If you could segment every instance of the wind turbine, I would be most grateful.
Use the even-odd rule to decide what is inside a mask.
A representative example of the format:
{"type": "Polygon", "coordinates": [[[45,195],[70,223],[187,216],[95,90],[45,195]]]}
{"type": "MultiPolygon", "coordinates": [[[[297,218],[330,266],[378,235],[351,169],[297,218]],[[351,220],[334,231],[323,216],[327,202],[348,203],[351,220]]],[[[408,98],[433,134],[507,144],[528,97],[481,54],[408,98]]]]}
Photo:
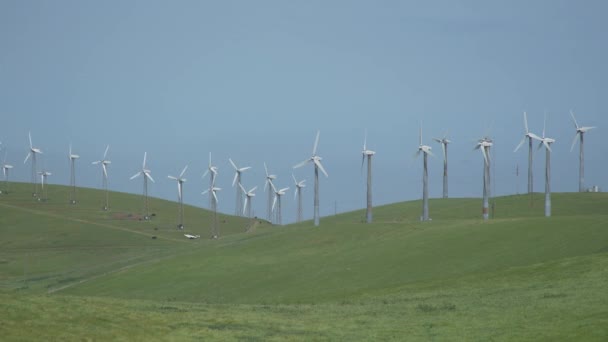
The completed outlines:
{"type": "Polygon", "coordinates": [[[482,215],[484,220],[489,219],[489,208],[490,184],[490,149],[493,145],[493,141],[488,137],[483,137],[482,139],[478,140],[478,142],[474,149],[476,150],[480,150],[483,156],[484,160],[483,185],[483,206],[482,215]]]}
{"type": "Polygon", "coordinates": [[[366,222],[371,224],[372,220],[372,157],[376,152],[368,149],[366,144],[367,138],[367,130],[365,133],[363,148],[362,153],[361,168],[363,168],[363,164],[367,156],[367,183],[366,206],[366,222]]]}
{"type": "Polygon", "coordinates": [[[219,202],[217,195],[217,191],[221,191],[221,188],[215,186],[213,183],[208,189],[202,192],[203,195],[209,193],[209,197],[211,198],[211,209],[213,212],[212,234],[212,238],[215,239],[219,238],[219,225],[217,215],[217,205],[219,202]]]}
{"type": "Polygon", "coordinates": [[[522,147],[526,139],[528,139],[529,154],[528,155],[528,194],[532,194],[534,190],[533,187],[533,145],[532,140],[538,140],[542,139],[535,134],[529,131],[528,125],[527,114],[526,112],[523,112],[525,133],[523,138],[513,151],[516,152],[522,147]]]}
{"type": "Polygon", "coordinates": [[[35,148],[33,145],[31,136],[31,132],[28,132],[30,147],[29,151],[24,161],[24,165],[31,156],[32,161],[31,162],[31,180],[33,185],[34,191],[32,195],[35,197],[37,196],[37,180],[36,155],[39,154],[43,154],[43,153],[39,148],[35,148]]]}
{"type": "Polygon", "coordinates": [[[322,158],[316,154],[317,149],[320,135],[320,131],[318,131],[316,137],[315,142],[313,147],[312,156],[308,159],[294,166],[294,168],[298,168],[310,163],[314,163],[314,181],[315,179],[314,188],[314,225],[318,227],[320,219],[319,212],[319,169],[327,178],[328,175],[321,163],[322,158]]]}
{"type": "Polygon", "coordinates": [[[183,177],[188,167],[188,165],[186,165],[181,172],[178,177],[176,177],[169,175],[168,178],[177,181],[178,195],[178,201],[179,205],[178,214],[178,226],[177,224],[178,229],[184,229],[183,220],[183,183],[187,181],[183,177]]]}
{"type": "Polygon", "coordinates": [[[274,198],[272,207],[273,213],[276,205],[275,220],[275,224],[280,225],[282,224],[282,218],[281,199],[283,195],[285,195],[287,190],[289,190],[289,187],[283,188],[279,190],[278,190],[272,185],[273,190],[275,195],[274,198]]]}
{"type": "Polygon", "coordinates": [[[576,144],[577,137],[580,137],[580,143],[579,166],[579,192],[585,192],[584,185],[584,134],[590,130],[596,128],[595,126],[587,127],[583,126],[579,126],[574,115],[573,111],[571,109],[570,113],[576,128],[576,133],[571,146],[571,152],[576,144]]]}
{"type": "Polygon", "coordinates": [[[447,139],[447,132],[441,139],[437,138],[433,138],[436,142],[440,143],[442,148],[444,160],[443,175],[443,198],[448,198],[448,144],[452,142],[451,141],[447,139]]]}
{"type": "Polygon", "coordinates": [[[105,193],[105,201],[103,209],[105,211],[109,210],[109,204],[108,181],[108,177],[107,168],[110,163],[111,165],[111,161],[106,159],[109,148],[109,145],[107,145],[102,159],[97,161],[92,162],[93,165],[101,165],[102,171],[102,188],[104,189],[105,193]]]}
{"type": "Polygon", "coordinates": [[[4,175],[5,187],[4,193],[8,193],[9,191],[9,182],[8,184],[9,176],[9,172],[13,167],[13,166],[6,163],[7,156],[8,150],[6,150],[5,153],[2,166],[3,174],[4,175]]]}
{"type": "Polygon", "coordinates": [[[264,188],[264,192],[267,192],[268,196],[267,197],[267,215],[266,219],[270,222],[272,219],[272,206],[273,194],[272,190],[273,182],[276,178],[277,176],[273,174],[269,174],[267,166],[265,162],[264,163],[264,167],[266,175],[266,179],[264,188]]]}
{"type": "Polygon", "coordinates": [[[154,180],[151,175],[151,171],[148,169],[146,167],[147,152],[144,152],[144,156],[141,171],[133,175],[130,179],[132,180],[140,176],[143,176],[143,185],[144,207],[144,219],[149,220],[148,193],[148,184],[147,182],[149,178],[154,184],[154,180]]]}
{"type": "Polygon", "coordinates": [[[429,221],[428,191],[428,155],[434,156],[431,151],[433,149],[429,146],[423,145],[422,140],[422,129],[420,124],[419,131],[419,144],[418,149],[416,153],[416,157],[418,157],[422,151],[423,157],[423,207],[422,212],[421,221],[429,221]]]}
{"type": "Polygon", "coordinates": [[[545,181],[545,216],[550,218],[551,214],[551,196],[550,179],[551,174],[550,165],[551,151],[551,146],[555,141],[555,139],[545,137],[546,117],[545,113],[545,119],[542,136],[540,143],[538,147],[539,149],[544,146],[546,150],[546,158],[545,181]]]}
{"type": "MultiPolygon", "coordinates": [[[[204,174],[202,176],[203,178],[209,174],[210,178],[210,183],[209,188],[212,188],[215,183],[215,180],[217,176],[218,172],[218,167],[212,165],[211,156],[211,152],[209,152],[209,162],[208,167],[204,174]]],[[[209,207],[211,210],[212,204],[212,198],[210,195],[209,200],[209,207]]]]}
{"type": "MultiPolygon", "coordinates": [[[[229,158],[229,161],[235,170],[235,174],[233,180],[232,185],[234,188],[236,184],[241,184],[241,176],[243,172],[251,168],[250,166],[239,168],[236,165],[232,160],[233,159],[229,158]]],[[[236,194],[235,199],[236,197],[235,214],[237,216],[242,216],[241,211],[242,206],[243,208],[243,197],[239,189],[239,187],[236,187],[236,194]]]]}
{"type": "Polygon", "coordinates": [[[75,165],[75,161],[80,158],[79,155],[73,153],[72,150],[72,146],[70,143],[69,148],[69,155],[68,155],[70,163],[70,185],[71,189],[70,196],[70,204],[76,204],[76,184],[75,165]]]}
{"type": "Polygon", "coordinates": [[[239,183],[239,187],[242,191],[242,192],[245,196],[245,200],[243,208],[243,215],[245,215],[249,218],[252,218],[252,200],[254,196],[255,198],[255,191],[258,187],[256,186],[248,191],[243,187],[241,183],[239,183]]]}
{"type": "Polygon", "coordinates": [[[300,223],[302,220],[302,197],[301,199],[302,193],[302,189],[307,186],[305,184],[306,180],[298,181],[296,179],[294,175],[292,173],[292,177],[296,188],[294,194],[294,199],[298,198],[297,199],[297,223],[300,223]]]}
{"type": "Polygon", "coordinates": [[[41,178],[41,181],[42,197],[38,199],[44,201],[48,200],[48,191],[45,187],[46,180],[48,176],[52,175],[53,174],[49,172],[44,170],[40,172],[37,173],[39,174],[41,178]]]}

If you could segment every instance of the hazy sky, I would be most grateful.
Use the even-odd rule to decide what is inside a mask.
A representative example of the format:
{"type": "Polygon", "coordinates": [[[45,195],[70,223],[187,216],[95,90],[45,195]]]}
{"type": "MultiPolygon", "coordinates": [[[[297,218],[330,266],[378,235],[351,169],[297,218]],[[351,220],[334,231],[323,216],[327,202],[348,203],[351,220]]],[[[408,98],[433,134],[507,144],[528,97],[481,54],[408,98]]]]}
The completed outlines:
{"type": "MultiPolygon", "coordinates": [[[[330,177],[321,179],[321,215],[333,214],[335,202],[339,212],[365,207],[364,179],[360,167],[364,129],[368,130],[368,147],[377,151],[374,166],[374,202],[380,204],[421,198],[422,160],[411,159],[418,146],[418,121],[423,120],[423,141],[433,147],[437,157],[430,160],[430,192],[433,197],[441,196],[442,159],[440,146],[430,139],[450,130],[450,197],[481,197],[482,156],[473,149],[475,140],[488,133],[494,138],[495,188],[497,194],[516,193],[515,166],[520,165],[519,192],[526,190],[527,149],[512,153],[524,133],[522,111],[528,111],[531,129],[541,135],[544,109],[548,112],[547,134],[555,139],[553,158],[553,191],[576,191],[578,187],[578,153],[569,151],[575,131],[568,112],[572,107],[583,125],[600,127],[586,135],[586,184],[608,188],[605,169],[607,142],[601,138],[608,127],[608,51],[606,43],[608,2],[602,1],[79,1],[40,1],[0,0],[0,139],[7,150],[14,180],[29,181],[31,168],[23,163],[28,147],[27,133],[31,129],[35,145],[45,152],[39,164],[53,172],[51,183],[69,184],[68,143],[81,155],[77,168],[79,186],[100,187],[100,171],[90,163],[102,156],[106,144],[110,144],[110,189],[141,194],[142,181],[128,178],[139,170],[144,151],[148,152],[148,165],[156,182],[148,188],[151,195],[176,200],[176,186],[166,175],[178,173],[188,163],[185,202],[206,207],[209,200],[200,194],[209,183],[201,178],[210,151],[219,169],[220,211],[233,213],[236,192],[231,186],[233,172],[228,156],[240,165],[254,167],[242,176],[245,187],[259,186],[254,203],[255,214],[265,217],[264,160],[278,177],[277,187],[292,186],[292,166],[310,156],[316,129],[322,130],[319,151],[330,177]]],[[[312,218],[313,167],[294,170],[297,178],[306,178],[304,216],[312,218]]],[[[544,151],[535,155],[535,191],[544,191],[544,151]]],[[[290,222],[296,217],[292,191],[283,201],[283,220],[290,222]]]]}

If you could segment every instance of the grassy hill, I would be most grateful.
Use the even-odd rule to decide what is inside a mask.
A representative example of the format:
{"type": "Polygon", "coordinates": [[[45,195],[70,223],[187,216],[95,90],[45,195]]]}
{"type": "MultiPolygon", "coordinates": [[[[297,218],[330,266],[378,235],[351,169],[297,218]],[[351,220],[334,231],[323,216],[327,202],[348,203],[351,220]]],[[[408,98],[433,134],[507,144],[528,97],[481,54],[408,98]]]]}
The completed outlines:
{"type": "MultiPolygon", "coordinates": [[[[432,222],[419,222],[420,206],[419,200],[374,208],[374,224],[363,224],[363,210],[324,218],[319,228],[308,222],[280,227],[259,223],[254,231],[245,232],[250,220],[222,215],[221,239],[186,240],[175,228],[176,203],[153,199],[150,206],[156,215],[150,223],[136,219],[142,199],[135,195],[111,193],[111,212],[101,212],[102,192],[80,188],[80,198],[88,198],[75,206],[68,205],[66,187],[52,186],[53,200],[46,202],[33,201],[27,184],[13,184],[14,192],[0,197],[0,312],[5,319],[0,325],[0,334],[10,339],[36,339],[52,336],[59,339],[93,338],[98,339],[357,340],[452,339],[473,340],[605,340],[608,336],[608,293],[604,290],[608,275],[608,214],[602,211],[608,204],[607,193],[553,194],[553,218],[543,218],[542,195],[536,193],[532,207],[528,195],[495,198],[493,221],[480,221],[480,199],[437,199],[430,202],[432,222]]],[[[189,206],[186,210],[188,232],[209,237],[210,212],[189,206]]]]}

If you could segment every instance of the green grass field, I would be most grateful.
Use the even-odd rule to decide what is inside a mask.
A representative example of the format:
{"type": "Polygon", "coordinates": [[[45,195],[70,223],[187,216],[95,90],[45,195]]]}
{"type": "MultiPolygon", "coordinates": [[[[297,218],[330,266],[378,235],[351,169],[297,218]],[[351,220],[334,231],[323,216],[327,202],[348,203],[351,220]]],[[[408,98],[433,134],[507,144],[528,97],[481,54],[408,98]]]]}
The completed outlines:
{"type": "Polygon", "coordinates": [[[0,195],[0,334],[3,340],[331,340],[592,340],[608,341],[608,229],[608,194],[594,193],[553,194],[553,218],[543,217],[543,195],[535,194],[532,207],[528,195],[495,198],[494,220],[481,221],[480,199],[431,199],[431,222],[419,222],[420,201],[406,202],[374,208],[374,225],[363,224],[363,210],[324,218],[318,228],[309,222],[278,227],[268,223],[221,215],[221,239],[209,240],[211,216],[205,209],[186,207],[186,232],[203,236],[200,240],[186,240],[176,226],[177,204],[152,198],[150,211],[156,214],[150,222],[138,220],[142,205],[140,196],[113,192],[110,198],[111,212],[101,212],[102,192],[90,189],[79,189],[80,204],[73,206],[67,204],[67,187],[50,186],[48,202],[33,201],[29,184],[12,183],[12,193],[0,195]]]}

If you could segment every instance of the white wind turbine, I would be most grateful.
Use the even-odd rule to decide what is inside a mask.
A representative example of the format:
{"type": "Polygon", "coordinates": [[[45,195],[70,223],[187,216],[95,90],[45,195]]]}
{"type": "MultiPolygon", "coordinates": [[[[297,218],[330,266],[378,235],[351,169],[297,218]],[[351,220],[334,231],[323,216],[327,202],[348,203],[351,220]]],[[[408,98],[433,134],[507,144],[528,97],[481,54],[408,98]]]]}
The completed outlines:
{"type": "Polygon", "coordinates": [[[178,226],[177,224],[178,229],[182,229],[184,228],[183,219],[184,214],[183,209],[183,183],[187,181],[183,177],[188,167],[188,165],[186,165],[181,172],[178,177],[173,176],[169,175],[168,178],[171,179],[175,180],[177,182],[178,196],[178,201],[179,205],[178,212],[178,226]]]}
{"type": "Polygon", "coordinates": [[[267,221],[271,222],[272,220],[272,206],[273,194],[272,190],[273,182],[276,178],[277,176],[273,174],[269,174],[267,166],[265,162],[264,163],[264,167],[266,176],[265,181],[264,192],[267,192],[268,196],[267,197],[267,215],[266,217],[267,221]]]}
{"type": "Polygon", "coordinates": [[[70,164],[70,187],[71,189],[70,196],[69,200],[70,204],[76,204],[76,182],[75,165],[75,161],[80,158],[80,156],[76,154],[74,154],[72,150],[72,146],[70,143],[69,148],[69,154],[68,156],[70,164]]]}
{"type": "Polygon", "coordinates": [[[42,171],[37,173],[40,175],[41,179],[41,183],[42,197],[38,199],[44,201],[48,200],[48,185],[46,189],[45,186],[45,184],[48,177],[48,176],[52,175],[52,173],[45,170],[42,171]]]}
{"type": "Polygon", "coordinates": [[[140,176],[143,176],[143,186],[144,208],[144,219],[149,221],[150,215],[149,217],[148,194],[148,179],[154,183],[154,180],[151,175],[151,171],[146,168],[147,152],[144,152],[144,156],[142,165],[142,169],[131,177],[129,178],[132,180],[140,176]]]}
{"type": "Polygon", "coordinates": [[[307,186],[305,184],[306,180],[297,181],[294,175],[292,173],[292,177],[294,181],[295,186],[294,199],[297,199],[297,223],[300,223],[302,220],[302,213],[303,215],[302,206],[302,189],[307,186]]]}
{"type": "MultiPolygon", "coordinates": [[[[210,180],[209,188],[212,188],[215,183],[215,180],[218,174],[218,167],[213,165],[212,166],[211,156],[211,152],[209,152],[209,161],[207,169],[203,175],[202,174],[202,178],[203,178],[209,174],[210,180]]],[[[212,202],[212,196],[210,196],[209,199],[209,208],[211,209],[213,205],[212,202]]]]}
{"type": "Polygon", "coordinates": [[[36,197],[37,195],[37,180],[36,155],[39,154],[43,154],[42,150],[33,146],[31,135],[31,132],[28,132],[29,142],[30,146],[29,151],[24,161],[24,165],[31,156],[32,161],[31,162],[31,179],[33,186],[33,191],[34,189],[33,196],[36,197]]]}
{"type": "Polygon", "coordinates": [[[6,150],[5,153],[2,166],[3,173],[4,177],[5,185],[4,193],[8,193],[9,191],[9,171],[14,167],[6,162],[8,150],[6,150]]]}
{"type": "Polygon", "coordinates": [[[294,166],[294,168],[298,168],[303,166],[309,163],[313,163],[314,167],[314,181],[315,179],[314,188],[314,225],[318,227],[320,219],[319,212],[319,169],[327,178],[328,175],[321,163],[322,158],[316,154],[317,149],[320,135],[320,131],[318,131],[316,137],[315,142],[313,147],[312,156],[308,159],[294,166]]]}
{"type": "Polygon", "coordinates": [[[362,153],[361,167],[362,169],[365,160],[367,157],[367,181],[366,204],[366,222],[371,224],[372,220],[372,157],[377,152],[370,150],[368,150],[366,142],[367,140],[367,131],[365,131],[364,141],[362,153]]]}
{"type": "Polygon", "coordinates": [[[215,239],[219,238],[219,224],[217,216],[217,206],[219,202],[217,195],[217,192],[223,190],[220,188],[215,186],[213,183],[208,189],[202,192],[203,195],[209,193],[209,197],[211,198],[211,209],[213,213],[212,232],[212,238],[215,239]]]}
{"type": "Polygon", "coordinates": [[[249,218],[252,218],[252,200],[254,196],[255,198],[255,190],[257,189],[257,185],[248,191],[243,187],[241,183],[239,183],[239,187],[244,195],[245,196],[245,200],[243,208],[243,215],[245,215],[249,218]]]}
{"type": "MultiPolygon", "coordinates": [[[[231,158],[229,158],[229,161],[235,170],[235,174],[233,180],[232,185],[234,188],[236,184],[241,184],[241,177],[243,172],[252,168],[249,166],[238,168],[231,158]]],[[[240,191],[239,187],[236,187],[236,193],[235,197],[236,201],[235,208],[235,216],[242,216],[241,211],[242,206],[243,208],[243,196],[240,191]]]]}
{"type": "Polygon", "coordinates": [[[590,130],[596,128],[595,126],[588,127],[584,126],[579,126],[575,118],[573,111],[571,109],[570,113],[576,128],[576,133],[571,146],[571,151],[572,151],[577,140],[577,137],[580,137],[580,142],[579,165],[579,192],[585,192],[584,185],[584,135],[590,130]]]}
{"type": "Polygon", "coordinates": [[[551,186],[550,188],[551,171],[550,167],[551,165],[550,160],[552,151],[551,146],[555,141],[555,139],[545,137],[546,117],[545,113],[545,120],[543,128],[542,138],[538,147],[539,149],[544,146],[546,150],[546,159],[545,182],[545,216],[550,218],[551,214],[551,186]]]}
{"type": "Polygon", "coordinates": [[[109,210],[109,204],[108,181],[108,175],[107,168],[110,163],[111,165],[111,161],[106,159],[109,148],[109,145],[107,145],[102,159],[97,161],[92,162],[93,165],[101,165],[102,171],[102,187],[105,193],[105,200],[103,210],[105,211],[109,210]]]}
{"type": "Polygon", "coordinates": [[[484,220],[489,219],[489,208],[490,184],[490,149],[493,145],[493,141],[489,137],[485,137],[480,139],[474,149],[476,150],[480,150],[483,156],[484,160],[483,183],[483,204],[482,215],[484,220]]]}
{"type": "Polygon", "coordinates": [[[434,156],[431,151],[433,149],[429,146],[423,145],[422,140],[422,129],[420,124],[419,131],[419,144],[418,149],[416,153],[416,157],[418,157],[422,151],[423,157],[423,204],[421,220],[424,221],[429,221],[428,191],[428,155],[434,156]]]}
{"type": "Polygon", "coordinates": [[[287,190],[289,190],[289,187],[283,188],[279,190],[278,190],[272,185],[273,190],[275,195],[274,198],[272,208],[273,212],[275,212],[275,219],[275,224],[280,225],[282,224],[282,212],[281,199],[283,195],[285,195],[287,190]],[[276,207],[276,211],[275,211],[275,207],[276,207]]]}
{"type": "Polygon", "coordinates": [[[441,144],[443,153],[444,160],[443,177],[443,198],[448,198],[448,146],[451,142],[451,141],[447,139],[447,132],[441,139],[437,138],[432,139],[441,144]]]}
{"type": "Polygon", "coordinates": [[[523,112],[525,133],[523,138],[513,151],[516,152],[522,147],[526,139],[528,139],[529,154],[528,155],[528,194],[532,194],[534,190],[533,187],[533,145],[532,140],[540,140],[540,137],[533,133],[529,131],[527,116],[527,112],[523,112]]]}

